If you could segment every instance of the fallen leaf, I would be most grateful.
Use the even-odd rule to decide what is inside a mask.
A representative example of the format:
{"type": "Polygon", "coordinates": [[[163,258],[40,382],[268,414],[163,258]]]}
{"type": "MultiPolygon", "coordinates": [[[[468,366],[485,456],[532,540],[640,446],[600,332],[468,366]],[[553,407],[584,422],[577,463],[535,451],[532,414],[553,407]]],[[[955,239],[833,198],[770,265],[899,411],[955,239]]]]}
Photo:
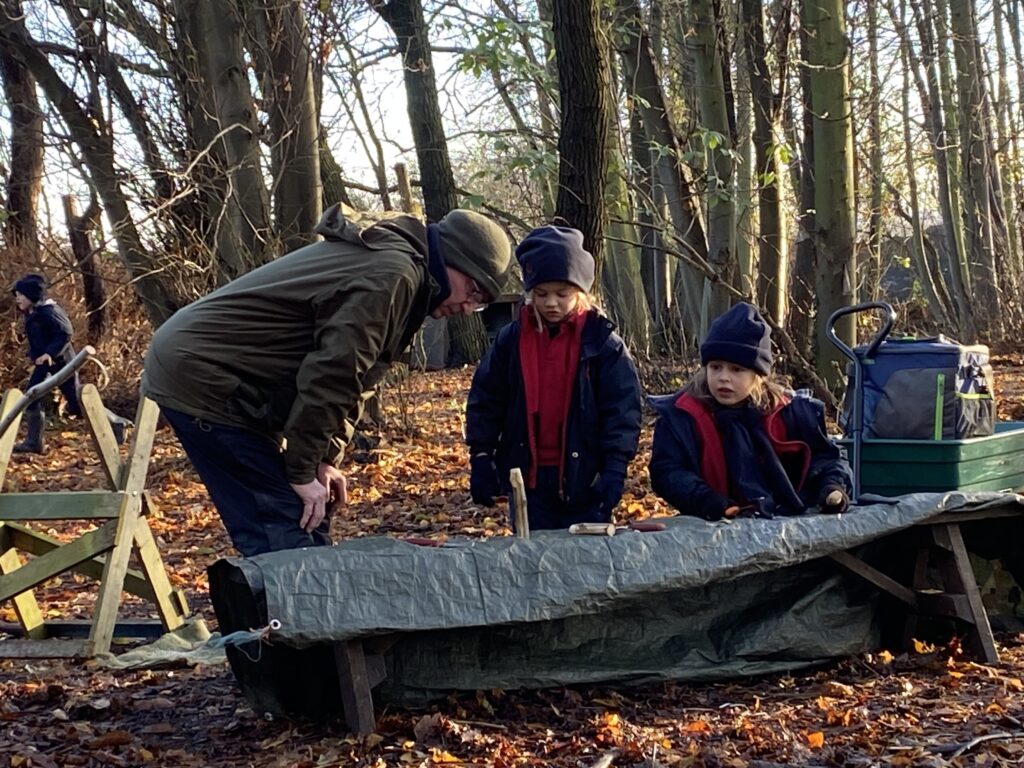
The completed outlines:
{"type": "Polygon", "coordinates": [[[86,745],[88,749],[104,749],[116,746],[123,746],[129,744],[133,739],[132,735],[126,731],[120,730],[114,730],[108,732],[89,741],[86,745]]]}
{"type": "Polygon", "coordinates": [[[464,761],[444,750],[433,749],[431,752],[431,761],[436,764],[449,763],[460,763],[464,761]]]}

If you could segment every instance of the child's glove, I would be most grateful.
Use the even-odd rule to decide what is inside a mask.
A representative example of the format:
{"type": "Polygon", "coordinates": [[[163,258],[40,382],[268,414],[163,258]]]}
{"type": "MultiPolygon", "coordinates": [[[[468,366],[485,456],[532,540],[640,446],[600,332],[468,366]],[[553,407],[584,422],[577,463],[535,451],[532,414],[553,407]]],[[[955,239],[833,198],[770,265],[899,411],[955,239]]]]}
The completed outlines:
{"type": "Polygon", "coordinates": [[[471,471],[470,482],[470,491],[472,499],[476,504],[489,507],[495,504],[495,496],[500,495],[499,481],[496,467],[491,454],[483,453],[472,456],[470,460],[471,471]]]}
{"type": "Polygon", "coordinates": [[[837,514],[842,513],[847,511],[849,507],[849,498],[845,490],[838,486],[832,485],[823,488],[820,496],[819,505],[820,510],[824,513],[837,514]]]}
{"type": "Polygon", "coordinates": [[[612,513],[620,500],[624,491],[625,476],[620,472],[612,470],[606,470],[601,472],[599,479],[594,487],[595,493],[601,504],[601,511],[610,521],[612,513]]]}

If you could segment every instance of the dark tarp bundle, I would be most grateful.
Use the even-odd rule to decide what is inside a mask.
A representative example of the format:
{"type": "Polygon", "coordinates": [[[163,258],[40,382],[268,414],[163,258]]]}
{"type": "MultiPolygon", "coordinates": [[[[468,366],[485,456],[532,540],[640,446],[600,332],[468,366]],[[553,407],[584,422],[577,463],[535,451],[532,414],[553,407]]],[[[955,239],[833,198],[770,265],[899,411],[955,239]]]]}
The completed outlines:
{"type": "Polygon", "coordinates": [[[1013,494],[910,494],[893,503],[867,505],[840,516],[818,515],[712,523],[690,517],[665,518],[666,530],[657,532],[622,531],[612,537],[572,536],[564,531],[537,532],[531,539],[451,539],[445,547],[430,548],[382,537],[348,540],[333,547],[275,552],[246,559],[221,560],[210,568],[211,595],[223,633],[271,624],[270,646],[234,649],[228,656],[243,688],[258,707],[280,714],[322,714],[338,705],[331,644],[350,639],[391,636],[387,677],[377,692],[378,699],[413,704],[452,690],[554,686],[579,683],[635,683],[662,680],[710,680],[794,669],[878,647],[873,589],[821,557],[876,541],[946,511],[1021,503],[1013,494]]]}

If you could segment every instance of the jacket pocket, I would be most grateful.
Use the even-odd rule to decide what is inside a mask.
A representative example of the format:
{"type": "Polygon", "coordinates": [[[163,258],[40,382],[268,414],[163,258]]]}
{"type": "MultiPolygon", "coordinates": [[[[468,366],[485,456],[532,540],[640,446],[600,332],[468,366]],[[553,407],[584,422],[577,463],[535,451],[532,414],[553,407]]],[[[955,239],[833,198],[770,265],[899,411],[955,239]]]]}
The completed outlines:
{"type": "Polygon", "coordinates": [[[293,388],[280,387],[272,391],[265,391],[248,382],[240,381],[227,400],[229,414],[240,416],[259,428],[272,432],[283,432],[296,393],[293,388]]]}

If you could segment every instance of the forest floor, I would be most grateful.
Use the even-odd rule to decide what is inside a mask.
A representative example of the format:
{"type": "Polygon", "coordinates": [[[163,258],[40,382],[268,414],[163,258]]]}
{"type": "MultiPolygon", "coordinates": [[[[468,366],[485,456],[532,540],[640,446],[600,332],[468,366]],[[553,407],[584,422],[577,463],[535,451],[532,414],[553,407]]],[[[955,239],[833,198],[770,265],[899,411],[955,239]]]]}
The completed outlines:
{"type": "MultiPolygon", "coordinates": [[[[936,648],[919,641],[910,653],[875,652],[807,672],[702,685],[661,684],[638,688],[567,688],[525,692],[492,690],[452,696],[428,710],[378,710],[378,732],[366,738],[351,737],[339,721],[313,725],[264,718],[248,707],[226,665],[143,671],[112,671],[94,662],[0,660],[0,768],[75,766],[429,766],[442,764],[492,766],[700,766],[730,768],[771,768],[781,766],[1024,766],[1024,635],[999,634],[1000,665],[975,664],[954,646],[936,648]]],[[[511,535],[500,511],[477,508],[469,497],[461,418],[471,370],[417,374],[389,386],[383,400],[388,425],[382,434],[357,446],[349,458],[350,505],[332,524],[335,539],[367,535],[511,535]]],[[[206,567],[232,550],[221,523],[169,429],[159,430],[148,482],[158,510],[149,518],[174,584],[184,590],[195,612],[217,628],[208,597],[206,567]]],[[[79,422],[69,422],[49,431],[50,451],[43,457],[14,457],[5,491],[100,488],[101,468],[79,422]]],[[[81,578],[48,581],[37,594],[48,618],[88,618],[94,596],[81,578]]],[[[651,438],[648,426],[618,514],[624,519],[672,513],[650,493],[645,464],[651,438]]],[[[1024,419],[1024,370],[1019,359],[1006,358],[996,367],[1001,420],[1024,419]]],[[[127,599],[121,618],[149,616],[146,604],[127,599]]],[[[16,621],[12,608],[0,607],[0,622],[16,621]]]]}

